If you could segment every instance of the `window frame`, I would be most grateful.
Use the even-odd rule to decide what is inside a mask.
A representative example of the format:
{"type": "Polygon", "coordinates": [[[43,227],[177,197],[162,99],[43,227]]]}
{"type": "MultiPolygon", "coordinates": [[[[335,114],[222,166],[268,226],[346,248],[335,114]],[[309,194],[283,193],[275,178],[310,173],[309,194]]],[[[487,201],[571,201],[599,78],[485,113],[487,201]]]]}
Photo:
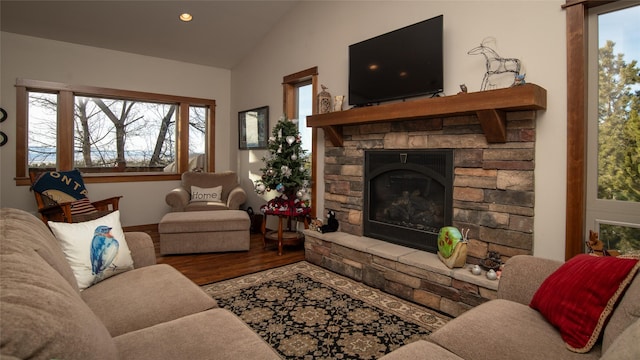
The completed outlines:
{"type": "Polygon", "coordinates": [[[168,95],[155,93],[88,86],[82,86],[46,81],[23,79],[18,78],[16,84],[16,185],[30,185],[28,170],[28,92],[44,92],[57,94],[58,98],[57,125],[57,170],[64,171],[73,169],[74,135],[73,131],[74,119],[74,99],[76,95],[83,96],[133,100],[150,102],[175,103],[178,107],[176,122],[176,159],[179,170],[175,173],[162,173],[158,172],[142,173],[128,173],[124,172],[110,173],[87,173],[82,175],[86,183],[101,183],[179,180],[182,173],[188,169],[189,155],[189,106],[199,106],[208,108],[206,128],[206,143],[205,147],[208,171],[215,171],[215,100],[199,98],[168,95]]]}
{"type": "Polygon", "coordinates": [[[640,224],[638,220],[640,212],[640,202],[624,201],[598,198],[598,165],[599,151],[598,146],[599,129],[598,125],[599,59],[599,52],[600,46],[598,36],[599,28],[598,19],[599,15],[640,5],[639,1],[619,2],[620,1],[590,8],[588,12],[588,30],[589,34],[587,60],[587,141],[586,154],[587,168],[586,173],[585,234],[590,230],[600,233],[600,225],[609,225],[639,228],[640,224]]]}
{"type": "MultiPolygon", "coordinates": [[[[312,94],[318,94],[318,67],[317,66],[295,73],[283,77],[283,110],[286,117],[290,119],[295,118],[297,103],[296,99],[297,85],[311,83],[312,87],[312,94]]],[[[314,127],[312,130],[312,150],[310,158],[311,160],[311,210],[310,217],[316,217],[317,211],[317,202],[316,197],[318,189],[317,175],[317,158],[318,154],[317,147],[317,135],[318,129],[314,127]]],[[[312,101],[312,114],[317,114],[318,110],[317,101],[312,101]]]]}
{"type": "Polygon", "coordinates": [[[588,36],[587,25],[588,8],[613,2],[618,0],[567,0],[562,7],[565,11],[566,21],[567,63],[567,136],[566,185],[565,256],[566,260],[584,252],[586,196],[586,143],[587,121],[586,99],[587,45],[588,36]]]}

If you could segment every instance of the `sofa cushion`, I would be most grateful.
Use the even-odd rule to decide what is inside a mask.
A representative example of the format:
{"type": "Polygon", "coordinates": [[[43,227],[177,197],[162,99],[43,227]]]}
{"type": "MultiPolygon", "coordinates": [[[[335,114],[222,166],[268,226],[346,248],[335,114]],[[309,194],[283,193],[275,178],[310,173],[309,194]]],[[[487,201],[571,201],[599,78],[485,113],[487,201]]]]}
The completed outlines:
{"type": "Polygon", "coordinates": [[[133,270],[114,276],[83,291],[81,295],[87,304],[102,321],[113,337],[160,323],[173,320],[188,315],[217,307],[217,303],[198,286],[171,266],[163,264],[144,267],[133,270]]]}
{"type": "Polygon", "coordinates": [[[417,360],[430,360],[434,359],[441,360],[463,360],[463,359],[435,344],[424,340],[419,340],[403,346],[380,358],[380,360],[404,360],[408,359],[417,360]]]}
{"type": "Polygon", "coordinates": [[[460,357],[465,359],[484,360],[531,360],[534,353],[536,359],[598,359],[601,351],[597,345],[590,353],[580,354],[568,351],[558,331],[538,312],[525,305],[512,301],[497,299],[482,304],[460,315],[430,335],[429,340],[441,346],[460,357]]]}
{"type": "Polygon", "coordinates": [[[244,323],[233,314],[225,309],[218,308],[185,317],[122,335],[114,339],[120,354],[120,359],[153,360],[162,358],[169,359],[176,359],[205,360],[212,359],[223,360],[250,359],[254,360],[269,359],[281,359],[279,355],[244,323]]]}
{"type": "Polygon", "coordinates": [[[623,331],[615,340],[608,350],[603,354],[602,360],[635,360],[640,359],[640,344],[637,343],[640,338],[640,320],[636,320],[623,331]]]}
{"type": "Polygon", "coordinates": [[[535,293],[546,278],[560,267],[564,262],[527,255],[517,255],[510,258],[506,263],[502,272],[496,298],[515,301],[525,305],[529,304],[535,293]]]}
{"type": "MultiPolygon", "coordinates": [[[[640,275],[636,274],[635,278],[627,289],[623,297],[618,304],[604,330],[602,345],[603,347],[603,352],[607,352],[611,345],[622,332],[626,331],[626,328],[631,324],[638,321],[640,317],[640,275]]],[[[640,344],[635,345],[640,348],[640,344]]]]}
{"type": "Polygon", "coordinates": [[[191,197],[190,202],[222,202],[221,196],[223,187],[219,186],[211,188],[203,188],[196,186],[191,186],[191,197]]]}
{"type": "Polygon", "coordinates": [[[30,248],[34,251],[54,269],[77,291],[79,291],[75,277],[58,241],[43,222],[31,214],[25,211],[16,209],[5,208],[0,210],[0,228],[3,234],[0,250],[13,246],[17,246],[25,251],[30,248]]]}
{"type": "Polygon", "coordinates": [[[569,349],[576,352],[588,352],[598,339],[602,330],[613,310],[617,301],[631,282],[640,265],[640,261],[633,259],[623,259],[611,257],[599,257],[583,254],[570,259],[544,281],[532,299],[530,306],[538,311],[552,324],[558,328],[569,349]]]}
{"type": "MultiPolygon", "coordinates": [[[[0,284],[0,316],[2,328],[0,332],[0,358],[12,356],[21,359],[117,359],[117,353],[113,340],[102,323],[80,298],[78,291],[74,288],[36,252],[30,249],[23,251],[14,251],[3,246],[3,251],[0,255],[0,273],[2,277],[0,284]]],[[[6,240],[3,234],[2,243],[6,240]]]]}
{"type": "Polygon", "coordinates": [[[221,202],[190,202],[184,207],[183,211],[187,212],[210,211],[229,210],[229,207],[225,203],[221,202]]]}
{"type": "Polygon", "coordinates": [[[96,283],[121,272],[133,269],[133,261],[120,222],[120,214],[118,210],[94,220],[77,223],[49,222],[49,226],[59,241],[63,251],[72,269],[80,289],[83,290],[96,283]]]}
{"type": "Polygon", "coordinates": [[[42,172],[35,180],[32,185],[32,190],[44,195],[58,203],[63,202],[70,202],[87,197],[88,193],[81,174],[79,170],[76,169],[67,171],[54,171],[42,172]]]}
{"type": "Polygon", "coordinates": [[[220,186],[222,186],[222,191],[221,198],[224,203],[228,198],[229,192],[239,185],[237,175],[234,171],[226,171],[222,172],[211,173],[199,172],[184,172],[181,177],[183,187],[188,191],[190,190],[191,186],[197,186],[203,188],[210,188],[220,186]]]}

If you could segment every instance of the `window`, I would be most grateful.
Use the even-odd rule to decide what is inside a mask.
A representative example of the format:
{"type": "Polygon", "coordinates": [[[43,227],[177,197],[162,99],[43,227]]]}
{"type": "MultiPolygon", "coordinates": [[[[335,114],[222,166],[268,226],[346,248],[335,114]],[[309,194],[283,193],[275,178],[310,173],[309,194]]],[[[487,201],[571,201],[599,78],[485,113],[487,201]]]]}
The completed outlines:
{"type": "MultiPolygon", "coordinates": [[[[285,115],[290,119],[298,119],[298,124],[303,146],[310,156],[311,164],[311,190],[310,199],[314,199],[317,189],[317,175],[316,166],[317,162],[316,141],[316,129],[311,129],[306,126],[306,116],[317,113],[317,104],[314,100],[318,87],[317,79],[318,73],[317,67],[314,67],[283,77],[284,97],[283,102],[285,115]]],[[[312,211],[310,216],[316,217],[316,205],[312,200],[311,205],[312,211]]]]}
{"type": "Polygon", "coordinates": [[[312,106],[313,102],[312,85],[311,83],[302,83],[296,86],[295,85],[296,95],[296,111],[295,118],[298,119],[298,126],[301,137],[302,148],[306,150],[308,154],[312,154],[312,129],[307,126],[306,117],[313,114],[312,106]]]}
{"type": "Polygon", "coordinates": [[[640,68],[638,64],[640,60],[640,25],[636,20],[640,15],[640,3],[617,2],[612,4],[591,9],[589,15],[589,57],[587,172],[586,229],[596,231],[607,249],[627,253],[640,252],[640,68]]]}
{"type": "MultiPolygon", "coordinates": [[[[215,100],[188,98],[157,94],[61,84],[28,80],[17,80],[18,102],[17,121],[24,126],[18,126],[18,139],[28,139],[16,142],[18,158],[16,172],[19,185],[27,176],[27,170],[36,168],[66,170],[77,168],[86,174],[99,173],[109,173],[111,181],[119,181],[113,174],[134,173],[139,177],[156,174],[175,174],[190,170],[200,170],[213,169],[214,149],[213,137],[207,137],[208,132],[213,135],[215,100]]],[[[130,177],[124,181],[137,181],[130,177]]]]}

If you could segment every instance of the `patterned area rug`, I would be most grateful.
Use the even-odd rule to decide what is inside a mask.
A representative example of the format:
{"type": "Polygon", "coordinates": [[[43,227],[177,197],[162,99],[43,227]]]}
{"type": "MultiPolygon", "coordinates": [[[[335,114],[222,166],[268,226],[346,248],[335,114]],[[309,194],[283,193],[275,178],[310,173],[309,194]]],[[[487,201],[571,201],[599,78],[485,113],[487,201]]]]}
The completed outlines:
{"type": "Polygon", "coordinates": [[[406,344],[425,338],[433,331],[445,324],[450,319],[445,316],[303,261],[298,263],[204,286],[204,290],[218,301],[218,305],[236,314],[286,359],[376,359],[406,344]]]}

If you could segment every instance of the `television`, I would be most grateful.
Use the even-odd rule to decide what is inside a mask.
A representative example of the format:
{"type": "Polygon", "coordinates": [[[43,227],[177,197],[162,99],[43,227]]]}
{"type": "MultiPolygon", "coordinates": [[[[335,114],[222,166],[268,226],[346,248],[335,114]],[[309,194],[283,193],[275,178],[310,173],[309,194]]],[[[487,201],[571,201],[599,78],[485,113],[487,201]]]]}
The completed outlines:
{"type": "Polygon", "coordinates": [[[386,101],[439,93],[443,91],[443,15],[440,15],[349,46],[349,104],[356,107],[371,105],[386,101]]]}

